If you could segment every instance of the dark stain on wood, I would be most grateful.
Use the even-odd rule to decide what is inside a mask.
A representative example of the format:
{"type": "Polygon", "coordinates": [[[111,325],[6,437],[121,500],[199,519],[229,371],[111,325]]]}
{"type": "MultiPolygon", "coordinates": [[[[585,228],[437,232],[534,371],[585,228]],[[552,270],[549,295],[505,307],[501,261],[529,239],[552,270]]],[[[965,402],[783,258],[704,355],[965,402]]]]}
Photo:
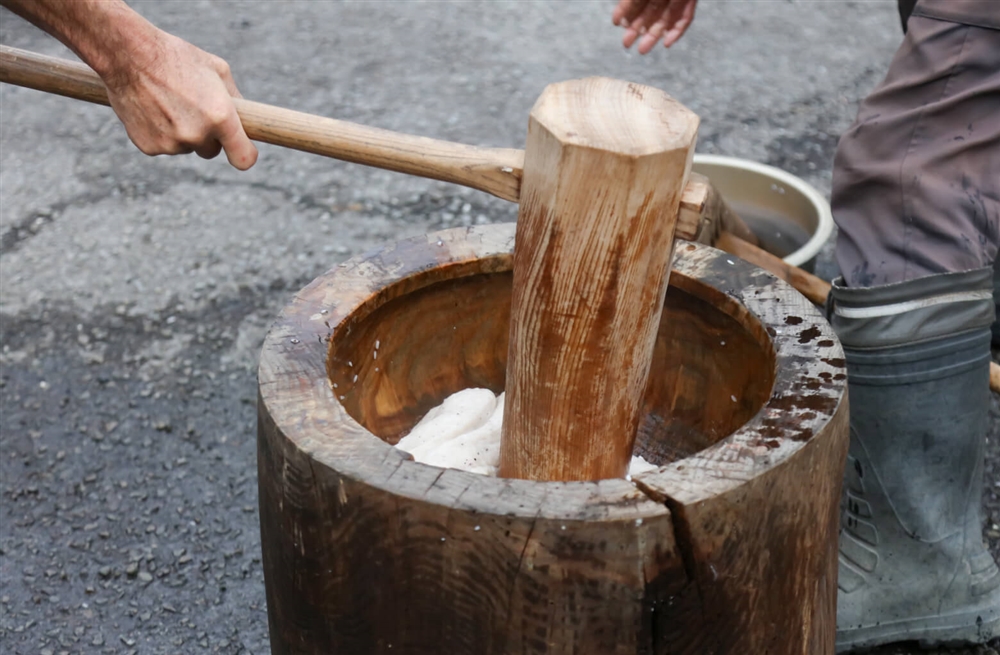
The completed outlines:
{"type": "Polygon", "coordinates": [[[832,655],[836,588],[837,502],[847,434],[847,407],[840,345],[818,346],[833,335],[820,316],[789,287],[705,247],[677,254],[644,401],[636,450],[664,466],[633,480],[561,483],[498,479],[420,465],[390,446],[431,406],[450,393],[472,385],[503,389],[510,288],[510,225],[449,231],[406,242],[323,275],[303,290],[281,315],[264,343],[259,378],[258,463],[263,559],[273,653],[435,654],[715,654],[832,655]],[[800,345],[797,334],[770,334],[789,314],[820,327],[822,339],[800,345]]]}
{"type": "Polygon", "coordinates": [[[801,332],[799,336],[799,342],[804,344],[810,342],[814,340],[822,334],[820,328],[816,326],[813,326],[801,332]]]}

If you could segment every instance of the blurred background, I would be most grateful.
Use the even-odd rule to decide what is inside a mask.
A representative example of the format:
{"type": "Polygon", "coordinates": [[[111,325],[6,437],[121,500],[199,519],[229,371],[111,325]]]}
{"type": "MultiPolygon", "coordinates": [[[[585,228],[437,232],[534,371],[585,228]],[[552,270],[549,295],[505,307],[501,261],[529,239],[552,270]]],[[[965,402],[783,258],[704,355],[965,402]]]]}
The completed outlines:
{"type": "MultiPolygon", "coordinates": [[[[247,173],[193,156],[148,158],[134,148],[111,110],[4,84],[0,89],[0,620],[0,651],[12,653],[268,653],[256,505],[255,418],[257,351],[268,325],[296,291],[331,265],[391,241],[451,226],[516,220],[516,206],[475,191],[262,145],[258,164],[247,173]]],[[[737,156],[776,166],[803,178],[828,197],[833,153],[861,98],[880,81],[902,36],[894,1],[702,0],[688,34],[676,46],[643,57],[622,49],[609,0],[379,1],[255,1],[130,2],[156,25],[228,60],[245,98],[359,123],[478,145],[523,148],[529,109],[547,83],[595,74],[661,87],[702,117],[697,152],[737,156]]],[[[56,40],[0,9],[0,43],[53,55],[72,56],[56,40]]],[[[997,544],[996,444],[991,438],[986,500],[991,513],[986,534],[997,544]]],[[[829,246],[819,256],[816,272],[827,279],[836,274],[829,246]]]]}

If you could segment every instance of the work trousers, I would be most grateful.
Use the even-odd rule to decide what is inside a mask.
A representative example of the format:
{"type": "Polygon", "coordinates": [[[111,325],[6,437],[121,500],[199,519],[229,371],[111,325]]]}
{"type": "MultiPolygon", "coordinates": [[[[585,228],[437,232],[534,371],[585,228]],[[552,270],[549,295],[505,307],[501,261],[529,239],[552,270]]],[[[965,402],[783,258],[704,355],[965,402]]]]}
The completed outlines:
{"type": "Polygon", "coordinates": [[[896,283],[936,274],[977,269],[993,265],[1000,242],[1000,0],[919,0],[907,21],[904,14],[906,34],[884,81],[862,102],[856,121],[840,140],[834,164],[832,210],[839,229],[836,256],[845,283],[848,287],[868,287],[896,283]]]}

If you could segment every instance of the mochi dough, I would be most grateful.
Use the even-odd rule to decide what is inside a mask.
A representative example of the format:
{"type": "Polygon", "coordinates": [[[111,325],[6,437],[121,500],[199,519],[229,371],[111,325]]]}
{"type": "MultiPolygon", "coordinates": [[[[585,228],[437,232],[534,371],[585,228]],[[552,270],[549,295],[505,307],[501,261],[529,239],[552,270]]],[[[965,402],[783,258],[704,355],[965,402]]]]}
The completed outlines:
{"type": "MultiPolygon", "coordinates": [[[[504,408],[504,393],[497,396],[487,389],[474,388],[460,391],[446,398],[442,404],[430,410],[396,446],[412,455],[416,461],[444,468],[453,468],[475,473],[493,476],[498,476],[501,426],[504,408]]],[[[627,477],[658,468],[639,456],[633,456],[627,477]]]]}

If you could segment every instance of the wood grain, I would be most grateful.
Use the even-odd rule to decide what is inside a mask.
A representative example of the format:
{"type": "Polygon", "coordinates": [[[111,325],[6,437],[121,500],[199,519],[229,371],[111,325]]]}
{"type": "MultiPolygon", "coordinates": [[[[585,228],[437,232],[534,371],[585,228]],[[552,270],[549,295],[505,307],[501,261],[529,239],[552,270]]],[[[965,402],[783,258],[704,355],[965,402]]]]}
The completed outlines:
{"type": "Polygon", "coordinates": [[[524,155],[522,150],[479,147],[405,134],[271,106],[247,100],[236,99],[237,110],[248,136],[254,140],[379,168],[458,184],[477,189],[508,200],[517,201],[524,155]]]}
{"type": "Polygon", "coordinates": [[[697,116],[657,89],[604,78],[587,79],[548,85],[530,113],[516,242],[505,406],[500,451],[501,476],[541,480],[591,480],[623,476],[628,468],[668,278],[675,221],[683,188],[690,169],[698,123],[697,116]]]}
{"type": "Polygon", "coordinates": [[[702,245],[679,243],[660,327],[637,447],[662,466],[630,481],[548,482],[492,478],[419,464],[392,447],[430,405],[470,383],[504,388],[515,226],[498,225],[441,232],[397,243],[337,266],[297,293],[264,340],[259,369],[259,479],[263,556],[272,652],[440,655],[552,654],[833,655],[837,491],[847,442],[846,376],[841,349],[821,314],[785,283],[734,257],[702,245]]]}
{"type": "Polygon", "coordinates": [[[726,278],[725,293],[756,316],[774,348],[775,381],[767,405],[732,435],[710,447],[636,480],[640,487],[669,506],[674,514],[678,542],[693,582],[689,591],[713,611],[663,617],[662,632],[678,646],[676,652],[739,653],[833,653],[836,591],[836,549],[841,476],[848,438],[848,414],[844,354],[830,327],[814,307],[788,285],[734,257],[720,253],[716,259],[694,251],[684,269],[715,288],[726,278]],[[793,459],[785,459],[787,447],[797,446],[793,459]],[[762,622],[783,628],[761,629],[762,622]],[[734,284],[734,276],[745,280],[734,284]]]}
{"type": "Polygon", "coordinates": [[[110,105],[105,85],[97,74],[85,64],[39,54],[7,46],[0,45],[0,82],[21,86],[97,104],[110,105]]]}

